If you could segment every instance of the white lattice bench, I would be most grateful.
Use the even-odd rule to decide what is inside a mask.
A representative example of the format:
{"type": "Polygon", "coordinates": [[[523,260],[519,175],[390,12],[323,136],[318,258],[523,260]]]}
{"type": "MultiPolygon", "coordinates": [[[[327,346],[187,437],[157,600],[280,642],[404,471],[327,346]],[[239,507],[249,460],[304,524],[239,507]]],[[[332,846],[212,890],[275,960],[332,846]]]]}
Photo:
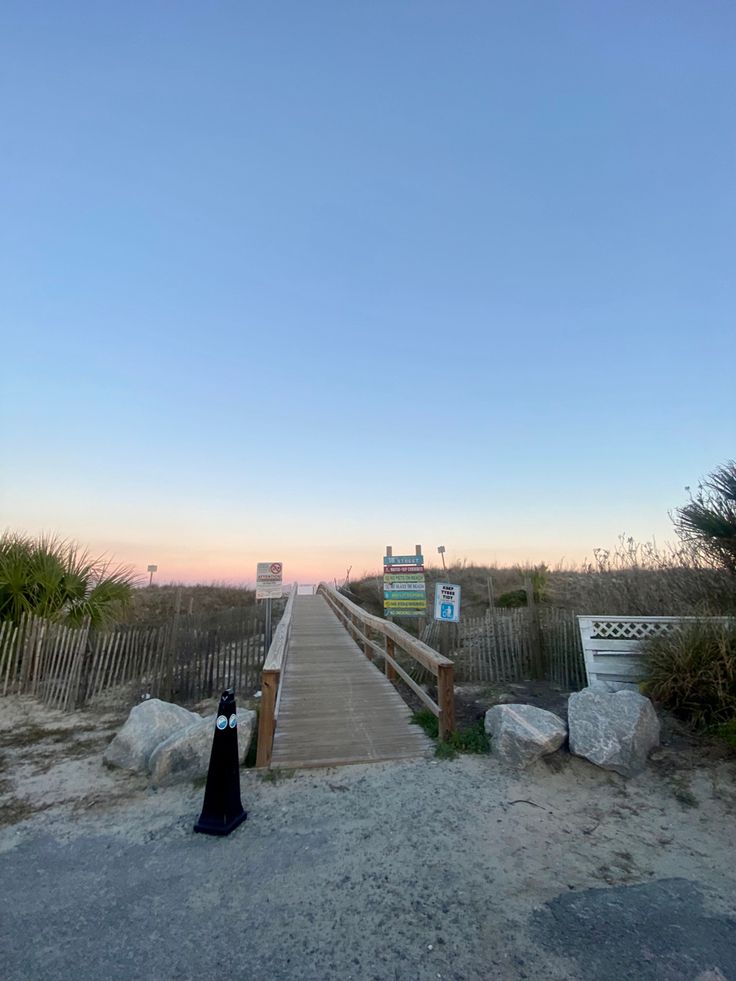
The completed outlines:
{"type": "MultiPolygon", "coordinates": [[[[700,619],[695,617],[646,617],[578,616],[588,685],[599,690],[614,691],[629,689],[638,690],[639,684],[646,676],[646,668],[641,649],[645,641],[652,637],[667,633],[680,624],[700,619]]],[[[707,618],[711,622],[728,622],[728,617],[707,618]]]]}

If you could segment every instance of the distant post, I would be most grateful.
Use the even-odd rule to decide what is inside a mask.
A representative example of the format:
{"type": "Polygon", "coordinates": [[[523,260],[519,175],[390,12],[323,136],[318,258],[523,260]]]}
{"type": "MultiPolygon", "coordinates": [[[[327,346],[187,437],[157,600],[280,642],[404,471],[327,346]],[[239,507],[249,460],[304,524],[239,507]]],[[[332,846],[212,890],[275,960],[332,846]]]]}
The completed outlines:
{"type": "Polygon", "coordinates": [[[538,679],[543,680],[546,674],[540,624],[538,610],[534,595],[533,583],[530,576],[526,576],[524,586],[527,599],[527,612],[535,673],[538,679]]]}
{"type": "Polygon", "coordinates": [[[149,588],[152,584],[153,574],[158,571],[158,566],[155,564],[150,564],[147,566],[147,570],[149,573],[149,588]]]}

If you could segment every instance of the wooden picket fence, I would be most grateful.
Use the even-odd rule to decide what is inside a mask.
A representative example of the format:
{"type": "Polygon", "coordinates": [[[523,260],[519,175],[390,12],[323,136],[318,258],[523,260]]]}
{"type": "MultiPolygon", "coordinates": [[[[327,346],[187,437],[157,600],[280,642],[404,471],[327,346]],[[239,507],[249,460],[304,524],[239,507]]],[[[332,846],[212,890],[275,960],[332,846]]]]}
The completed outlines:
{"type": "Polygon", "coordinates": [[[143,697],[160,697],[186,705],[217,694],[224,688],[234,687],[239,694],[250,694],[258,688],[265,655],[265,635],[263,618],[259,611],[237,609],[206,617],[178,616],[164,625],[141,627],[119,626],[104,632],[91,631],[88,622],[74,628],[33,616],[24,617],[17,626],[9,621],[0,623],[0,693],[32,695],[48,706],[68,711],[89,704],[104,695],[110,704],[131,704],[143,697]]]}
{"type": "MultiPolygon", "coordinates": [[[[536,605],[532,610],[525,608],[494,611],[482,617],[465,619],[450,632],[448,656],[454,661],[456,682],[509,682],[538,678],[543,678],[566,690],[577,690],[585,686],[585,666],[576,616],[572,611],[536,605]]],[[[440,630],[449,626],[433,622],[424,629],[422,640],[440,650],[440,630]]]]}

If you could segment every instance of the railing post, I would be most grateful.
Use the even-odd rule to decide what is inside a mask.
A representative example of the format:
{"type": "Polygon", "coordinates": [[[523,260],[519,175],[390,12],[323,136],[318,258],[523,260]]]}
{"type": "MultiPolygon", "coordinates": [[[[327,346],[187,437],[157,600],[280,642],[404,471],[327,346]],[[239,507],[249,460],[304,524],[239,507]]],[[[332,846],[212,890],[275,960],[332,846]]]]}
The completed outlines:
{"type": "Polygon", "coordinates": [[[260,707],[256,767],[269,767],[271,760],[275,728],[275,709],[280,677],[280,670],[264,670],[262,678],[262,694],[260,707]]]}
{"type": "Polygon", "coordinates": [[[454,675],[454,664],[438,666],[438,675],[437,682],[439,713],[439,738],[444,741],[455,729],[454,675]]]}
{"type": "MultiPolygon", "coordinates": [[[[385,673],[387,680],[392,681],[396,680],[397,674],[393,666],[386,659],[385,664],[385,673]]],[[[387,655],[395,659],[395,644],[393,639],[386,636],[385,641],[386,651],[387,655]]]]}
{"type": "Polygon", "coordinates": [[[370,627],[366,624],[364,625],[365,631],[365,639],[363,647],[364,653],[368,660],[372,661],[374,656],[373,649],[370,643],[370,627]]]}

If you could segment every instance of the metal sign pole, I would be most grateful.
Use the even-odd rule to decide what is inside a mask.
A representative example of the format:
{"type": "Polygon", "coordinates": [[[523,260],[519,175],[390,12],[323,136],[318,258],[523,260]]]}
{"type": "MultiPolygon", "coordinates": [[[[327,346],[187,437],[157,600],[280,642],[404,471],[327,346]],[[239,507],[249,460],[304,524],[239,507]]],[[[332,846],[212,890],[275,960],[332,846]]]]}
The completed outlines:
{"type": "Polygon", "coordinates": [[[271,645],[272,639],[272,598],[267,598],[265,602],[266,603],[265,616],[265,654],[267,655],[271,645]]]}

